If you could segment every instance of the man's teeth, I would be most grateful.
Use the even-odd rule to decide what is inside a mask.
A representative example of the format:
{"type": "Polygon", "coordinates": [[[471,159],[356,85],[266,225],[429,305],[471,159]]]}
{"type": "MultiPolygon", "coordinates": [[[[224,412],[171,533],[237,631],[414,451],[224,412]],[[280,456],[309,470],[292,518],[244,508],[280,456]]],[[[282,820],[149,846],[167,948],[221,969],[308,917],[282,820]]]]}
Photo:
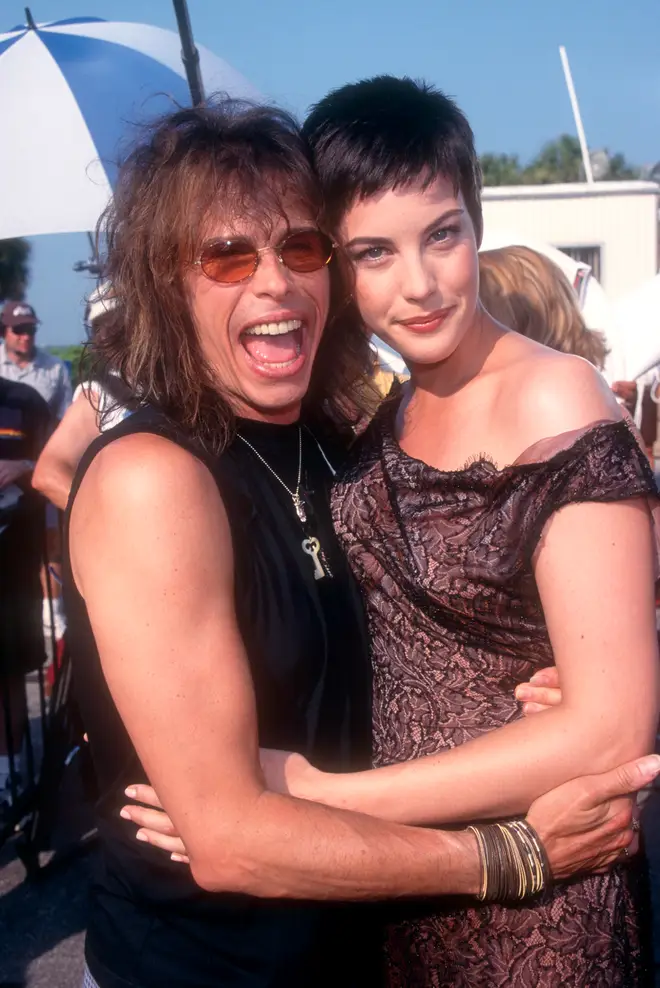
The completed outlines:
{"type": "Polygon", "coordinates": [[[302,328],[302,321],[296,319],[292,320],[287,320],[276,322],[263,323],[250,327],[244,331],[246,335],[282,335],[302,328]]]}

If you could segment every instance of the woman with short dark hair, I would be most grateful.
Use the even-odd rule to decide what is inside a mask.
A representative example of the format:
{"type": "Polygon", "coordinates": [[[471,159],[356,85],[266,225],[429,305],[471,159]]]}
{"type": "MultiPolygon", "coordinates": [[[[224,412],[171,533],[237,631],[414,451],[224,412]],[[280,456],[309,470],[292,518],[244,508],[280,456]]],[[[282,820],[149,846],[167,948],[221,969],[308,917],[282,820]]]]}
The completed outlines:
{"type": "MultiPolygon", "coordinates": [[[[350,279],[356,320],[402,355],[412,380],[384,404],[333,491],[333,519],[368,605],[374,678],[375,772],[344,776],[304,773],[296,795],[417,825],[517,814],[541,792],[586,771],[652,750],[658,715],[658,666],[654,590],[655,553],[649,504],[658,505],[650,466],[603,380],[586,361],[538,345],[494,321],[479,301],[480,172],[469,123],[453,101],[426,84],[386,76],[347,86],[327,96],[313,109],[304,126],[324,192],[328,215],[350,279]],[[520,720],[513,689],[553,661],[559,669],[564,701],[541,716],[520,720]]],[[[390,984],[479,988],[640,984],[647,973],[640,948],[638,870],[625,860],[611,873],[560,885],[531,905],[434,909],[430,904],[389,927],[390,984]]]]}

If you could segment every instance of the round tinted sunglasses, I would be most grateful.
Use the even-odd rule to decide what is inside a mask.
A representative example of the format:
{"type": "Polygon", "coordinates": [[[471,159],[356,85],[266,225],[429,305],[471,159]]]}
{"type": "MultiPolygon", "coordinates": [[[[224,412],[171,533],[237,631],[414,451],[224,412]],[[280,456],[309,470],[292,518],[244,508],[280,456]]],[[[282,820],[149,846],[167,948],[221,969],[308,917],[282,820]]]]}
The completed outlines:
{"type": "Polygon", "coordinates": [[[290,270],[297,273],[310,273],[321,269],[329,263],[333,255],[335,246],[330,238],[319,230],[308,230],[291,234],[275,246],[258,248],[249,239],[212,240],[204,244],[194,264],[200,267],[205,276],[217,283],[226,284],[236,284],[247,280],[253,276],[256,271],[263,253],[273,250],[281,262],[290,270]]]}

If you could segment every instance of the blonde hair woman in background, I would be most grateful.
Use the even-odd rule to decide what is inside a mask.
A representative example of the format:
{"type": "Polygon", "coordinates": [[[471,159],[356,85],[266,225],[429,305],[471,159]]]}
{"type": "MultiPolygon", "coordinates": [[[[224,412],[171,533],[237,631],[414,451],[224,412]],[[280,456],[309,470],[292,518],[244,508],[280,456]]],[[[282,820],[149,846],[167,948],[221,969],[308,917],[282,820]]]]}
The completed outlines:
{"type": "Polygon", "coordinates": [[[569,281],[559,267],[543,254],[524,246],[510,246],[498,249],[483,251],[479,254],[480,298],[485,309],[499,322],[523,335],[555,350],[582,357],[602,371],[608,351],[603,335],[587,328],[581,313],[577,296],[569,281]]]}

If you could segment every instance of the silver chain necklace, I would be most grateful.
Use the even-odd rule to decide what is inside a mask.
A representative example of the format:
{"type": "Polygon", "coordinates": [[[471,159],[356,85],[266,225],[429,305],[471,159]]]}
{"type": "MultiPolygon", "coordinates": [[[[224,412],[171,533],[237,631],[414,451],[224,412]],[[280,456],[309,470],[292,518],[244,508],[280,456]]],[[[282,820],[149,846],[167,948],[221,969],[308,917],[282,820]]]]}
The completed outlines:
{"type": "MultiPolygon", "coordinates": [[[[275,478],[289,495],[293,503],[295,511],[299,521],[303,526],[307,521],[307,517],[304,502],[300,495],[302,472],[302,427],[298,426],[299,446],[299,456],[298,471],[295,491],[292,491],[256,448],[243,436],[239,433],[236,434],[275,478]]],[[[314,537],[307,537],[302,540],[301,545],[303,552],[311,557],[314,565],[314,577],[316,580],[333,576],[318,538],[314,537]]],[[[316,437],[310,432],[322,456],[332,475],[336,476],[336,472],[316,437]]]]}
{"type": "Polygon", "coordinates": [[[302,471],[302,429],[299,425],[298,429],[299,443],[299,458],[297,479],[295,492],[290,489],[276,472],[265,459],[246,438],[237,432],[237,437],[243,441],[251,450],[287,492],[291,498],[299,521],[303,524],[307,521],[306,513],[303,500],[300,496],[300,492],[302,471]]]}

